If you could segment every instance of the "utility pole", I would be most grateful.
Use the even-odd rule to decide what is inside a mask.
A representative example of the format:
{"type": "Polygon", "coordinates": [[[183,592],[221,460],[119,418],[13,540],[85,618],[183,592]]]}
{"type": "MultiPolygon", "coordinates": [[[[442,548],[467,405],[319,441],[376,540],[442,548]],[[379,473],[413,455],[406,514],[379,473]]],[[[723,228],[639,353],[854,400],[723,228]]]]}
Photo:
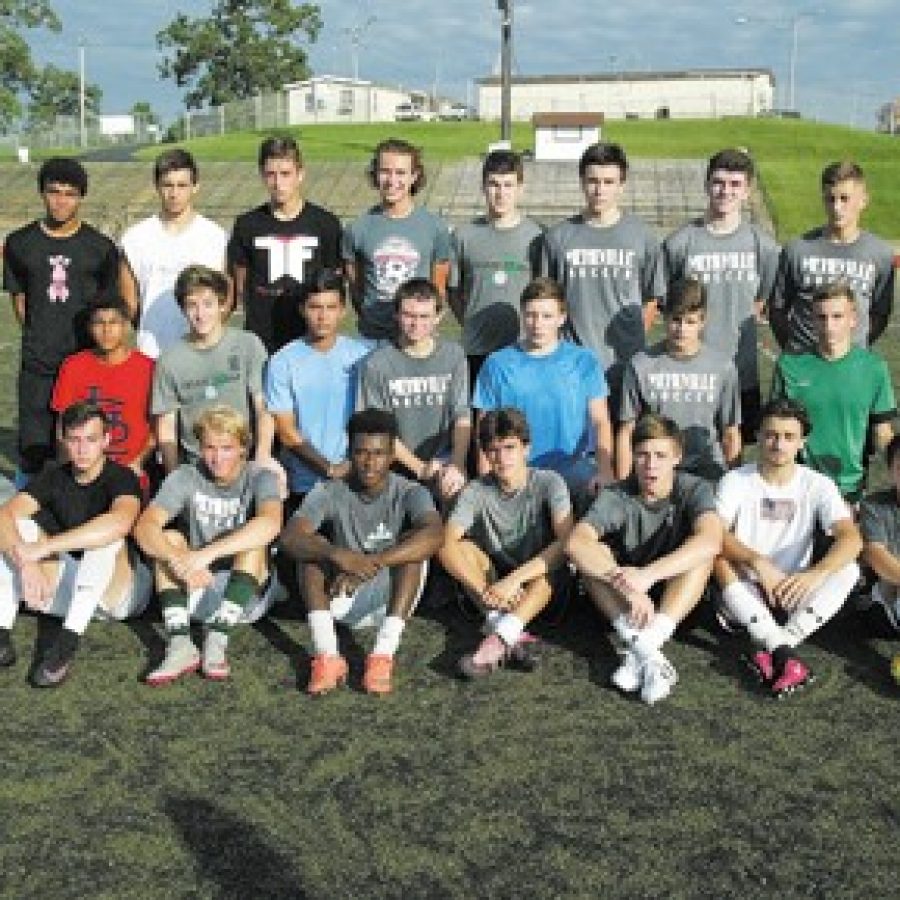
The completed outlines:
{"type": "Polygon", "coordinates": [[[497,6],[501,13],[501,141],[511,141],[511,79],[512,57],[512,0],[497,0],[497,6]]]}
{"type": "Polygon", "coordinates": [[[86,106],[85,65],[85,43],[83,35],[79,40],[78,51],[79,49],[79,124],[80,146],[83,148],[87,147],[85,113],[86,106]]]}

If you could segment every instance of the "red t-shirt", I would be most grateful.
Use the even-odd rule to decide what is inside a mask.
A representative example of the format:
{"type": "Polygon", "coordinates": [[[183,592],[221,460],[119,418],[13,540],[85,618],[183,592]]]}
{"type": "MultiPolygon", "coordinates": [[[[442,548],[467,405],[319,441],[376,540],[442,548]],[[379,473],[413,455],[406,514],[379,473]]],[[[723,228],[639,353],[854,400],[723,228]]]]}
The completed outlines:
{"type": "Polygon", "coordinates": [[[51,408],[59,414],[74,402],[87,400],[99,403],[109,418],[111,438],[107,456],[124,465],[129,465],[145,445],[150,431],[149,416],[151,386],[154,360],[137,350],[132,350],[127,359],[116,365],[105,364],[93,351],[85,350],[67,357],[60,368],[51,399],[51,408]]]}

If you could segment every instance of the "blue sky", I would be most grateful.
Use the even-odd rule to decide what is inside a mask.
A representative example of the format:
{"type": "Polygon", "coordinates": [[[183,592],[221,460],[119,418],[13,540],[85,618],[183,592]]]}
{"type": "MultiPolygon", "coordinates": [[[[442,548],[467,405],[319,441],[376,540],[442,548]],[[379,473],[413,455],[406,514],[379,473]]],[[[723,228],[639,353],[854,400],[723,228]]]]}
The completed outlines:
{"type": "MultiPolygon", "coordinates": [[[[515,0],[515,71],[523,75],[706,67],[767,67],[776,73],[779,105],[786,105],[793,16],[799,16],[796,73],[797,106],[808,116],[872,128],[878,106],[900,92],[900,58],[895,41],[900,29],[900,4],[895,0],[825,0],[815,3],[769,0],[741,0],[723,5],[709,0],[630,0],[613,5],[589,0],[515,0]]],[[[310,52],[314,70],[320,74],[352,74],[351,33],[361,34],[358,55],[360,77],[430,89],[466,100],[474,79],[491,73],[498,59],[499,17],[495,0],[326,0],[320,4],[326,28],[310,52]]],[[[28,36],[38,60],[76,69],[79,37],[86,41],[87,78],[103,89],[103,112],[125,112],[135,100],[148,100],[167,122],[178,115],[181,94],[172,82],[158,78],[155,34],[179,12],[192,16],[207,14],[213,0],[128,0],[112,6],[108,0],[52,0],[64,26],[63,34],[33,33],[28,36]]]]}

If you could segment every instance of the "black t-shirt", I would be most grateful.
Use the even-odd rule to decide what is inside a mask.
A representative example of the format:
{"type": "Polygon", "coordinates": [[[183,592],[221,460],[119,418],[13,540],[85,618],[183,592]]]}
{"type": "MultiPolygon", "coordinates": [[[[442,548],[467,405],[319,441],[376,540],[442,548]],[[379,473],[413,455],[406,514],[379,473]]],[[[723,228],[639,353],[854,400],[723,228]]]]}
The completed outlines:
{"type": "Polygon", "coordinates": [[[323,268],[341,266],[341,224],[334,214],[312,203],[305,202],[300,212],[293,220],[280,220],[273,215],[268,204],[264,204],[237,217],[228,246],[228,264],[247,268],[244,302],[246,328],[260,337],[270,354],[303,334],[304,327],[299,305],[304,300],[317,273],[323,268]]]}
{"type": "Polygon", "coordinates": [[[91,226],[83,223],[75,233],[67,237],[51,237],[45,233],[39,222],[34,222],[8,235],[4,249],[4,287],[12,294],[24,294],[26,298],[25,320],[22,331],[22,367],[38,374],[55,375],[65,357],[90,345],[87,330],[88,307],[96,297],[114,295],[118,289],[118,252],[113,242],[91,226]]]}
{"type": "Polygon", "coordinates": [[[34,519],[46,534],[53,535],[69,531],[109,511],[114,501],[121,496],[133,496],[139,500],[142,496],[139,479],[131,469],[107,459],[97,478],[86,484],[80,484],[75,480],[70,463],[50,468],[33,478],[23,491],[29,495],[42,507],[34,519]]]}

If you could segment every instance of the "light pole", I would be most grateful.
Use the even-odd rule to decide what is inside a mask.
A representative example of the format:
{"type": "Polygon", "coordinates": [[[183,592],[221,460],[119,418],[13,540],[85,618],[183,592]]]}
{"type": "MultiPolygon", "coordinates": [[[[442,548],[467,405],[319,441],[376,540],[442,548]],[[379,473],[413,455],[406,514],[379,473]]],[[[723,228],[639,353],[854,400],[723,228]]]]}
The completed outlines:
{"type": "Polygon", "coordinates": [[[497,6],[501,13],[501,141],[511,141],[511,72],[512,50],[512,0],[497,0],[497,6]]]}
{"type": "Polygon", "coordinates": [[[363,42],[363,37],[365,33],[376,21],[376,16],[369,16],[363,23],[343,29],[343,33],[347,34],[350,40],[351,48],[351,56],[353,76],[354,81],[359,81],[359,49],[363,42]]]}
{"type": "Polygon", "coordinates": [[[87,145],[86,132],[86,96],[85,73],[85,41],[83,35],[79,39],[78,49],[79,65],[79,129],[80,145],[83,149],[87,145]]]}

